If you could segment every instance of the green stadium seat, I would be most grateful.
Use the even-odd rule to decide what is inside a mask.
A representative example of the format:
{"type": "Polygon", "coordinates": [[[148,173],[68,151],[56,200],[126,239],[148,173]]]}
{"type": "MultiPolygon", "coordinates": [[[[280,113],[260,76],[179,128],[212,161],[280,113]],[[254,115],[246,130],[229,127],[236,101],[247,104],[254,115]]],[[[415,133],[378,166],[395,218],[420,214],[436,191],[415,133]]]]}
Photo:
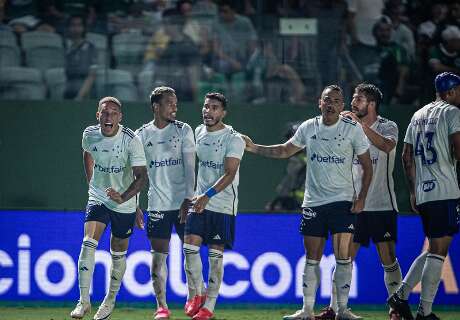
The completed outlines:
{"type": "Polygon", "coordinates": [[[31,32],[26,32],[22,34],[21,41],[26,57],[26,65],[30,67],[37,68],[43,71],[50,68],[64,67],[64,49],[62,37],[55,33],[39,31],[33,31],[31,32]]]}
{"type": "Polygon", "coordinates": [[[16,37],[12,31],[4,30],[0,30],[0,68],[6,66],[19,66],[21,61],[21,55],[19,46],[17,44],[16,37]]]}
{"type": "Polygon", "coordinates": [[[102,68],[97,71],[96,80],[96,93],[97,97],[110,96],[114,96],[122,101],[137,101],[137,89],[134,83],[133,77],[131,73],[127,71],[123,70],[111,69],[104,69],[102,68]]]}
{"type": "Polygon", "coordinates": [[[42,73],[38,69],[22,67],[4,67],[0,73],[0,99],[13,100],[41,100],[45,98],[46,92],[42,77],[42,73]]]}
{"type": "Polygon", "coordinates": [[[64,94],[66,86],[66,76],[64,68],[52,68],[44,72],[45,82],[46,82],[49,94],[49,98],[55,100],[60,100],[64,98],[64,94]]]}

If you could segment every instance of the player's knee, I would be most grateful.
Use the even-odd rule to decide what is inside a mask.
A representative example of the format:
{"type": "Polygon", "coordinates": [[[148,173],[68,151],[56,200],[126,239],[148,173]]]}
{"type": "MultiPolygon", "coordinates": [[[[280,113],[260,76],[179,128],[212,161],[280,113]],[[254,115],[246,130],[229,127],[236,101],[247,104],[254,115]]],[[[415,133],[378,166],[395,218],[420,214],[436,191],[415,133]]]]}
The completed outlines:
{"type": "Polygon", "coordinates": [[[429,241],[429,245],[428,252],[434,254],[440,255],[443,256],[447,256],[450,243],[451,243],[452,237],[448,236],[440,238],[431,238],[429,241]]]}
{"type": "Polygon", "coordinates": [[[112,236],[111,241],[111,246],[110,246],[112,251],[119,252],[125,251],[128,249],[129,239],[130,238],[123,239],[112,236]]]}

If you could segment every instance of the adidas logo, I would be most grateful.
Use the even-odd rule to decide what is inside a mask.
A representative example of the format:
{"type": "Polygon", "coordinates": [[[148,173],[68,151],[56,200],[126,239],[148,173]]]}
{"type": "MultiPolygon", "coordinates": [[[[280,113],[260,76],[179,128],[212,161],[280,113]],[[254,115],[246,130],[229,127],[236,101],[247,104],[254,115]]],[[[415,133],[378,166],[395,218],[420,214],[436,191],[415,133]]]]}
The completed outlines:
{"type": "Polygon", "coordinates": [[[303,286],[305,288],[309,287],[308,286],[304,281],[303,286]]]}
{"type": "Polygon", "coordinates": [[[389,283],[389,286],[395,286],[399,285],[399,282],[394,281],[394,282],[389,283]]]}
{"type": "Polygon", "coordinates": [[[117,281],[115,280],[119,280],[114,276],[111,276],[111,279],[117,281]]]}
{"type": "Polygon", "coordinates": [[[81,271],[88,271],[88,268],[84,266],[79,269],[81,271]]]}
{"type": "Polygon", "coordinates": [[[316,137],[318,136],[314,135],[309,138],[315,140],[318,138],[316,137]]]}
{"type": "Polygon", "coordinates": [[[391,234],[388,232],[387,231],[384,235],[384,238],[391,238],[391,234]]]}
{"type": "Polygon", "coordinates": [[[151,143],[150,141],[147,145],[147,147],[153,147],[152,141],[151,143]]]}
{"type": "Polygon", "coordinates": [[[132,229],[130,229],[125,233],[127,234],[131,234],[132,233],[132,229]]]}
{"type": "Polygon", "coordinates": [[[345,289],[351,288],[350,287],[350,285],[346,284],[340,288],[345,289]]]}
{"type": "Polygon", "coordinates": [[[221,240],[221,238],[218,234],[212,239],[217,240],[221,240]]]}
{"type": "Polygon", "coordinates": [[[94,151],[98,151],[96,147],[96,146],[91,150],[94,151]]]}
{"type": "Polygon", "coordinates": [[[348,229],[353,230],[354,230],[354,225],[352,224],[351,223],[348,227],[348,229]]]}

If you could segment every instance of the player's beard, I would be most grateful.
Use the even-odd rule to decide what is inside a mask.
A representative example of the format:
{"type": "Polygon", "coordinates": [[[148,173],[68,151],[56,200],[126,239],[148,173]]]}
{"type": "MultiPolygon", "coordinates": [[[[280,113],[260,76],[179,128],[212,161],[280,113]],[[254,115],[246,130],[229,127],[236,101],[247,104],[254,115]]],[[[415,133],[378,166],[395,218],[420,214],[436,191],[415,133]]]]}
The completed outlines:
{"type": "Polygon", "coordinates": [[[359,118],[361,119],[368,115],[368,109],[369,105],[367,104],[365,108],[365,109],[362,110],[356,109],[354,111],[352,107],[352,112],[359,118]]]}

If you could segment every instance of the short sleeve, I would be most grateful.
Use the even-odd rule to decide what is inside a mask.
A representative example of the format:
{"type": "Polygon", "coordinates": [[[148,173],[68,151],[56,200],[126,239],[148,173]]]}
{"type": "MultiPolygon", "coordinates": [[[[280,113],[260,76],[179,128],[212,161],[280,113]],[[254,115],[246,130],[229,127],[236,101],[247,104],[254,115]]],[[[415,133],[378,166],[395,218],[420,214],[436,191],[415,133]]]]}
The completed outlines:
{"type": "Polygon", "coordinates": [[[382,129],[382,131],[381,133],[383,137],[390,139],[396,142],[398,141],[399,131],[397,126],[395,122],[391,121],[387,121],[389,122],[386,122],[382,129]]]}
{"type": "Polygon", "coordinates": [[[460,131],[460,111],[458,108],[454,107],[449,109],[446,115],[448,126],[448,134],[450,135],[456,132],[460,131]]]}
{"type": "Polygon", "coordinates": [[[294,135],[291,139],[288,140],[288,142],[296,146],[296,147],[303,148],[306,146],[306,134],[305,134],[307,123],[305,122],[299,126],[294,135]]]}
{"type": "Polygon", "coordinates": [[[144,150],[141,141],[138,136],[134,136],[134,137],[129,145],[129,153],[130,163],[132,167],[139,166],[146,166],[146,160],[144,150]]]}
{"type": "Polygon", "coordinates": [[[241,136],[237,135],[232,135],[226,150],[225,157],[228,157],[237,158],[241,160],[243,156],[245,147],[245,143],[241,136]]]}
{"type": "Polygon", "coordinates": [[[355,133],[353,137],[352,144],[355,154],[360,155],[361,155],[366,152],[369,148],[369,144],[366,136],[361,126],[362,125],[357,124],[355,128],[355,133]]]}
{"type": "Polygon", "coordinates": [[[182,152],[185,153],[190,153],[195,152],[195,143],[193,131],[191,127],[187,124],[184,124],[183,129],[183,135],[182,152]]]}
{"type": "Polygon", "coordinates": [[[413,132],[413,128],[412,121],[411,122],[408,126],[406,130],[405,139],[404,137],[404,142],[409,144],[414,145],[412,130],[413,132]]]}
{"type": "Polygon", "coordinates": [[[81,145],[82,143],[82,149],[85,151],[89,152],[89,148],[88,137],[86,131],[86,129],[83,133],[82,138],[82,140],[81,145]]]}

